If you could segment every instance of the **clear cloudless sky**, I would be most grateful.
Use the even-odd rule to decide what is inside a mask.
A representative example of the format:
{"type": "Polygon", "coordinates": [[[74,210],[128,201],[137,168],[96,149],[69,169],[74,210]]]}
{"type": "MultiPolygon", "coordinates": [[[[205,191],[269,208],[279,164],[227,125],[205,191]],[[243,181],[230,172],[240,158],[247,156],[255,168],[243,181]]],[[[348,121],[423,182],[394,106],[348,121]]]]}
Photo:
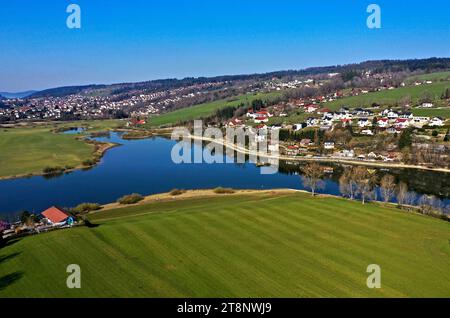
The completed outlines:
{"type": "Polygon", "coordinates": [[[0,91],[19,91],[69,85],[139,81],[161,78],[251,73],[358,62],[371,59],[400,59],[450,56],[450,1],[446,0],[258,0],[129,0],[3,0],[0,5],[0,91]],[[82,29],[76,30],[66,28],[66,8],[71,2],[81,6],[82,29]],[[382,12],[382,28],[375,30],[367,29],[367,6],[372,3],[380,5],[382,12]]]}

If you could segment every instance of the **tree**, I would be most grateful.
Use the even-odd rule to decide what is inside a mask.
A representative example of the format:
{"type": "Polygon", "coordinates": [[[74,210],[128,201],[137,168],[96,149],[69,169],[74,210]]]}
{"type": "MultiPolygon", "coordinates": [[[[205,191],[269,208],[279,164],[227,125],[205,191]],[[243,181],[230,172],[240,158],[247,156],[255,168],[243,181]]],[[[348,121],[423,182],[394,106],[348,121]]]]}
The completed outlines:
{"type": "Polygon", "coordinates": [[[385,175],[381,180],[380,184],[380,188],[382,196],[385,202],[389,202],[394,195],[395,193],[396,186],[395,182],[395,178],[391,175],[385,175]]]}
{"type": "Polygon", "coordinates": [[[406,111],[411,104],[411,96],[409,95],[405,95],[407,96],[404,96],[400,99],[399,104],[403,111],[406,111]]]}
{"type": "Polygon", "coordinates": [[[27,211],[25,211],[20,215],[20,219],[21,223],[27,226],[32,227],[34,226],[35,222],[37,222],[37,216],[27,211]]]}
{"type": "Polygon", "coordinates": [[[450,129],[448,129],[444,138],[444,142],[446,142],[450,141],[450,129]]]}
{"type": "Polygon", "coordinates": [[[400,207],[402,207],[406,202],[407,197],[408,193],[408,187],[406,183],[402,182],[401,181],[397,187],[397,201],[400,207]]]}
{"type": "Polygon", "coordinates": [[[428,91],[425,91],[421,94],[420,99],[420,103],[431,103],[433,100],[433,96],[434,98],[433,94],[428,91]]]}
{"type": "Polygon", "coordinates": [[[9,228],[9,224],[7,222],[0,220],[0,247],[1,247],[5,246],[6,242],[6,241],[3,237],[3,232],[7,229],[9,228]]]}
{"type": "Polygon", "coordinates": [[[370,172],[369,171],[369,170],[363,167],[358,167],[353,170],[353,173],[355,181],[356,189],[356,193],[360,195],[361,196],[362,204],[365,204],[366,200],[372,196],[373,196],[374,182],[374,178],[370,172]]]}
{"type": "Polygon", "coordinates": [[[303,173],[301,177],[303,185],[311,190],[313,196],[315,195],[315,191],[323,187],[323,183],[321,179],[324,175],[322,167],[319,164],[315,163],[309,163],[302,169],[303,173]]]}
{"type": "Polygon", "coordinates": [[[339,180],[340,191],[344,196],[348,196],[349,198],[353,200],[355,192],[355,182],[353,173],[353,169],[349,168],[346,168],[343,173],[339,180]]]}
{"type": "Polygon", "coordinates": [[[409,147],[412,145],[412,136],[413,130],[412,128],[408,128],[404,130],[403,130],[400,136],[398,143],[399,148],[402,149],[409,147]]]}

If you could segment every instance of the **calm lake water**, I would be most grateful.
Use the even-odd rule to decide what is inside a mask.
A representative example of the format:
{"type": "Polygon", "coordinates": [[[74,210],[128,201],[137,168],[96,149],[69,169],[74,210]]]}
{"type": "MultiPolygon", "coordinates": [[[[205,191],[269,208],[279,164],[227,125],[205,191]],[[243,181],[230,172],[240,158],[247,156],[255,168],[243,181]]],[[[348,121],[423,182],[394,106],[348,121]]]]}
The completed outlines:
{"type": "MultiPolygon", "coordinates": [[[[121,196],[132,193],[140,193],[146,195],[170,191],[175,188],[186,189],[214,188],[219,186],[246,189],[292,188],[303,189],[300,177],[296,174],[300,167],[283,164],[279,173],[272,175],[260,175],[260,169],[251,163],[239,164],[174,164],[171,159],[171,149],[176,142],[159,137],[149,139],[128,141],[120,138],[120,133],[112,133],[107,137],[95,138],[96,140],[120,143],[122,145],[106,152],[100,164],[90,170],[76,171],[51,178],[39,176],[27,178],[0,181],[0,214],[4,217],[9,217],[25,210],[38,213],[53,205],[71,207],[83,202],[95,202],[103,204],[115,201],[121,196]]],[[[438,195],[448,204],[448,193],[450,186],[450,176],[443,174],[423,173],[423,177],[417,175],[417,171],[395,172],[397,178],[408,183],[417,193],[430,193],[438,195]]],[[[335,166],[335,173],[327,176],[324,188],[318,192],[339,195],[338,181],[340,168],[335,166]]]]}

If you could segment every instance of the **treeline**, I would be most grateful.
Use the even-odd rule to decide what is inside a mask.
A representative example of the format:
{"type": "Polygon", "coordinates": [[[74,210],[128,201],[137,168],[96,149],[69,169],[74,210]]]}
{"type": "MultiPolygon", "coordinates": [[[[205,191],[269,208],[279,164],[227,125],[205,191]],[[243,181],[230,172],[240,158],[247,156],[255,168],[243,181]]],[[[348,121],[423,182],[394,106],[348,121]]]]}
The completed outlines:
{"type": "Polygon", "coordinates": [[[252,82],[265,80],[269,80],[273,78],[293,78],[298,77],[332,73],[342,73],[344,82],[351,80],[363,71],[370,70],[374,73],[411,71],[412,72],[420,70],[426,72],[450,69],[450,58],[430,58],[428,59],[390,60],[367,61],[360,63],[308,68],[301,70],[287,70],[256,74],[233,75],[210,77],[189,77],[182,79],[161,79],[149,81],[133,83],[123,83],[108,85],[97,85],[71,86],[48,89],[35,93],[30,97],[65,96],[90,90],[103,89],[110,89],[110,95],[121,94],[136,90],[143,90],[149,92],[153,92],[184,87],[199,84],[225,82],[247,81],[252,82]]]}
{"type": "MultiPolygon", "coordinates": [[[[397,183],[395,177],[389,174],[385,175],[379,180],[378,179],[375,170],[371,170],[361,166],[354,167],[346,167],[339,180],[339,188],[342,196],[351,200],[360,199],[363,205],[368,201],[376,201],[378,194],[377,187],[382,200],[386,203],[392,202],[396,198],[397,207],[404,210],[417,212],[450,221],[448,217],[449,210],[449,206],[444,206],[443,202],[433,195],[426,195],[418,196],[415,192],[409,191],[407,184],[403,182],[397,183]]],[[[314,196],[316,191],[324,186],[323,178],[324,176],[324,171],[323,167],[316,163],[309,163],[302,170],[303,174],[301,177],[303,185],[310,190],[314,196]]]]}
{"type": "Polygon", "coordinates": [[[279,133],[279,140],[282,141],[300,141],[303,139],[309,139],[313,141],[317,144],[319,144],[323,142],[325,138],[325,132],[319,129],[309,130],[302,130],[297,132],[290,130],[285,129],[281,129],[279,133]]]}

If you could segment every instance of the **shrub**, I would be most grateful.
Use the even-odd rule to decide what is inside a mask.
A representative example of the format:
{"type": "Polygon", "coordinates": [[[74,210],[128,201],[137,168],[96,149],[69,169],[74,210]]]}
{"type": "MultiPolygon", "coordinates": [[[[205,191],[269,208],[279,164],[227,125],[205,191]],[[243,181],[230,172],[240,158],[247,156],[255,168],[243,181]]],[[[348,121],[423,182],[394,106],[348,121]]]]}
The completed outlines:
{"type": "Polygon", "coordinates": [[[225,188],[219,187],[214,189],[214,193],[219,194],[231,194],[235,193],[235,190],[230,188],[225,188]]]}
{"type": "Polygon", "coordinates": [[[59,173],[63,171],[64,169],[60,167],[46,167],[43,169],[43,173],[46,174],[50,174],[59,173]]]}
{"type": "Polygon", "coordinates": [[[93,166],[95,164],[94,160],[88,159],[84,161],[81,163],[85,166],[93,166]]]}
{"type": "Polygon", "coordinates": [[[100,205],[97,203],[82,203],[78,205],[72,210],[78,213],[87,213],[93,211],[95,211],[101,209],[101,205],[100,205]]]}
{"type": "Polygon", "coordinates": [[[124,205],[134,204],[139,202],[143,200],[144,198],[142,195],[135,193],[134,194],[126,195],[120,198],[119,198],[117,202],[124,205]]]}
{"type": "Polygon", "coordinates": [[[186,192],[186,190],[174,189],[170,191],[170,195],[175,196],[180,195],[186,192]]]}

